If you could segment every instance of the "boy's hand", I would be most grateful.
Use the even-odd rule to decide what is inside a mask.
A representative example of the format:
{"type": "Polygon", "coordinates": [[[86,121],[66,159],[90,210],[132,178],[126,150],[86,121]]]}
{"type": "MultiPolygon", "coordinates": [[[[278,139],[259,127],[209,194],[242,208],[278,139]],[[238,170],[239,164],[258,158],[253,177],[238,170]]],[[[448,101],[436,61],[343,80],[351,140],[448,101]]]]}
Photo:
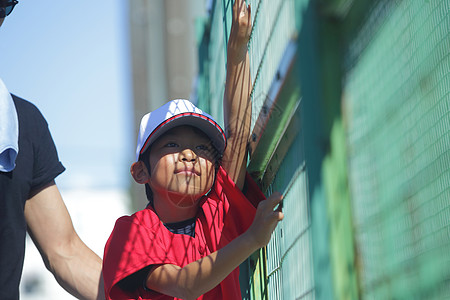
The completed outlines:
{"type": "Polygon", "coordinates": [[[247,44],[249,40],[252,29],[251,20],[251,9],[250,5],[247,6],[244,0],[235,0],[233,6],[232,23],[228,45],[228,51],[238,51],[238,53],[242,53],[243,50],[245,54],[247,44]]]}
{"type": "Polygon", "coordinates": [[[270,240],[272,233],[276,227],[279,221],[280,221],[285,217],[281,209],[283,197],[279,192],[275,192],[267,199],[259,203],[254,220],[247,232],[246,232],[256,245],[259,248],[266,246],[270,240]],[[279,205],[276,210],[277,205],[279,205]]]}

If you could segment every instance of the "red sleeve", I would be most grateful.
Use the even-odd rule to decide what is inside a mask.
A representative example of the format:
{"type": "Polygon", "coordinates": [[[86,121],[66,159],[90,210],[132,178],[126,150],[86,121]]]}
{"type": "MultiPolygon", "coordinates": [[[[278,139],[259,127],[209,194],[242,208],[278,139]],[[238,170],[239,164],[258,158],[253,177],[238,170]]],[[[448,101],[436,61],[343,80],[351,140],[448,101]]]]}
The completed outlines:
{"type": "Polygon", "coordinates": [[[215,187],[215,191],[219,197],[225,199],[225,207],[226,215],[223,234],[227,236],[228,240],[232,240],[247,230],[253,221],[256,211],[256,207],[260,201],[264,200],[265,196],[258,187],[254,180],[247,174],[246,177],[246,181],[247,189],[245,195],[242,192],[235,184],[233,180],[229,177],[224,169],[220,168],[217,175],[215,187]]]}
{"type": "Polygon", "coordinates": [[[244,186],[245,190],[244,193],[235,185],[234,181],[230,178],[225,170],[221,166],[217,174],[216,183],[216,193],[220,195],[222,191],[227,193],[226,194],[230,199],[229,195],[233,195],[233,198],[229,200],[234,203],[233,199],[239,199],[239,201],[244,201],[249,202],[255,207],[257,207],[259,203],[266,198],[260,189],[257,184],[253,179],[248,172],[246,173],[244,186]]]}
{"type": "MultiPolygon", "coordinates": [[[[103,273],[105,288],[105,292],[107,299],[124,299],[133,298],[133,295],[128,295],[116,285],[117,283],[126,277],[140,270],[149,265],[165,263],[170,263],[175,264],[175,259],[171,257],[163,240],[159,238],[160,223],[153,222],[142,223],[139,217],[135,215],[119,218],[111,235],[106,244],[105,249],[103,263],[103,273]]],[[[151,211],[147,210],[146,214],[149,215],[151,211]]]]}
{"type": "Polygon", "coordinates": [[[246,191],[245,189],[245,196],[250,202],[255,207],[257,207],[259,203],[260,202],[266,198],[255,181],[253,179],[247,171],[246,175],[245,180],[246,191]]]}

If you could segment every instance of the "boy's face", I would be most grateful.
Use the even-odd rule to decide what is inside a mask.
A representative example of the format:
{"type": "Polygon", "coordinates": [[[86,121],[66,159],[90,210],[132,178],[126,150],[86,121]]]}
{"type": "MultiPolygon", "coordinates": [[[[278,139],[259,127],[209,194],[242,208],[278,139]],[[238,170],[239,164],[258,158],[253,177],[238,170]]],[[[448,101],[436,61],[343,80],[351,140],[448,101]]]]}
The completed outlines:
{"type": "Polygon", "coordinates": [[[180,207],[189,207],[197,204],[200,197],[207,193],[213,185],[215,173],[215,149],[212,147],[210,139],[202,132],[194,127],[186,126],[179,126],[168,131],[160,137],[152,144],[149,155],[150,173],[150,179],[149,184],[153,192],[155,198],[159,196],[174,202],[173,204],[180,207]]]}

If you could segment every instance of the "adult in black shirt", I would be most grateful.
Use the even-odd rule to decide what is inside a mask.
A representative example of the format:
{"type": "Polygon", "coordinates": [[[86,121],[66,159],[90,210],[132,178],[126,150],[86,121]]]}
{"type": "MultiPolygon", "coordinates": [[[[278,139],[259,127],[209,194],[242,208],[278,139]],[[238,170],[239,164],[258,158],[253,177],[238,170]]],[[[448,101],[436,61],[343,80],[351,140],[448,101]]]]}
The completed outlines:
{"type": "MultiPolygon", "coordinates": [[[[10,171],[0,171],[0,300],[19,299],[19,285],[22,272],[24,256],[26,231],[28,231],[41,254],[47,268],[52,272],[59,284],[74,296],[83,299],[104,299],[103,282],[101,278],[101,259],[83,243],[75,231],[71,219],[54,180],[64,169],[58,158],[56,149],[45,119],[36,107],[30,103],[11,94],[18,119],[18,152],[15,162],[15,167],[10,171]]],[[[6,15],[5,7],[14,2],[10,0],[0,0],[0,27],[6,15]]],[[[9,97],[9,92],[2,95],[9,97]]],[[[5,108],[0,105],[0,110],[5,108]]]]}

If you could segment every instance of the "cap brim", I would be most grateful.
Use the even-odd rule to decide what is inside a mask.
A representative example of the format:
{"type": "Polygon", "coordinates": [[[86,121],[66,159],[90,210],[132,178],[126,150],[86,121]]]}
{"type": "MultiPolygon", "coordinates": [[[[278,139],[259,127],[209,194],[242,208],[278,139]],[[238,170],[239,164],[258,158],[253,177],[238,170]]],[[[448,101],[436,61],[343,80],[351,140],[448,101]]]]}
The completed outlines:
{"type": "Polygon", "coordinates": [[[225,134],[219,125],[212,119],[200,114],[194,113],[184,113],[176,115],[160,124],[159,126],[154,129],[147,139],[143,147],[141,148],[140,155],[146,151],[151,144],[163,134],[169,130],[178,126],[186,125],[195,127],[199,129],[207,135],[211,140],[213,145],[217,150],[222,155],[226,147],[226,139],[225,134]]]}

